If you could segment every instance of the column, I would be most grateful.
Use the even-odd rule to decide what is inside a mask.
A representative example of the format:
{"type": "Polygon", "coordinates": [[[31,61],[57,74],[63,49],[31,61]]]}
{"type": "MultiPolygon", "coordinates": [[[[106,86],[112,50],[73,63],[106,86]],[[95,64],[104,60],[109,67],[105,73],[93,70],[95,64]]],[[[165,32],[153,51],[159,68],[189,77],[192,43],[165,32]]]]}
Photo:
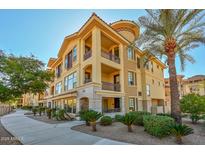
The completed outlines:
{"type": "Polygon", "coordinates": [[[80,109],[80,99],[78,98],[76,98],[76,113],[79,113],[80,109]]]}
{"type": "Polygon", "coordinates": [[[92,67],[93,71],[92,76],[93,82],[101,83],[101,61],[100,63],[101,55],[101,32],[99,28],[95,27],[92,32],[92,49],[93,63],[92,67]]]}
{"type": "Polygon", "coordinates": [[[121,43],[119,46],[119,51],[120,63],[121,67],[120,74],[120,80],[121,92],[124,92],[124,72],[125,74],[124,69],[124,63],[123,59],[124,61],[123,56],[123,46],[121,43]]]}
{"type": "Polygon", "coordinates": [[[124,115],[126,112],[125,99],[124,95],[122,98],[121,96],[120,103],[121,111],[124,115]]]}

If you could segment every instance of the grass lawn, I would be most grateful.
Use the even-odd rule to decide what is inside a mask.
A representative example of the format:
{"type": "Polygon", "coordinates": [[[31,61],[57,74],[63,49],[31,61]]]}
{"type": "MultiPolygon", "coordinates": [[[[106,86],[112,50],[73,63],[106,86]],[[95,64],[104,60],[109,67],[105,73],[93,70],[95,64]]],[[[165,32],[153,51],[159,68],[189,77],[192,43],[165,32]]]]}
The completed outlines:
{"type": "MultiPolygon", "coordinates": [[[[92,132],[91,127],[84,125],[76,126],[72,127],[72,129],[78,131],[92,135],[101,137],[115,140],[129,143],[133,144],[146,145],[169,145],[176,144],[175,142],[175,138],[170,136],[160,139],[156,137],[150,135],[146,132],[144,131],[144,127],[140,126],[134,126],[133,124],[133,132],[131,132],[131,133],[127,131],[127,126],[121,123],[117,122],[112,122],[114,123],[110,126],[102,126],[98,124],[97,125],[97,132],[92,132]]],[[[184,144],[193,145],[191,144],[204,145],[205,143],[205,123],[200,122],[199,124],[194,125],[188,120],[183,119],[183,123],[188,125],[194,129],[194,134],[189,135],[183,138],[183,139],[184,144]]]]}

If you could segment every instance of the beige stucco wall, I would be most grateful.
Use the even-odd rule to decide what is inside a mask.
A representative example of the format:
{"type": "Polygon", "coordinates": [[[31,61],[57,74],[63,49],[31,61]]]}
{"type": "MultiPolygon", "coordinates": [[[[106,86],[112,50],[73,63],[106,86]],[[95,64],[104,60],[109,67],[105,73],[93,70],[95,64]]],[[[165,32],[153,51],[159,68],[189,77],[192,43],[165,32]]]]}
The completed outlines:
{"type": "MultiPolygon", "coordinates": [[[[74,90],[77,90],[77,103],[79,103],[81,97],[89,97],[92,99],[89,99],[91,107],[96,107],[99,111],[101,106],[102,97],[111,97],[109,96],[117,97],[121,97],[123,101],[123,106],[125,106],[125,111],[128,111],[128,101],[129,97],[135,97],[138,101],[138,110],[143,110],[143,100],[146,99],[150,101],[154,98],[157,99],[164,99],[164,80],[163,69],[161,65],[159,65],[159,69],[157,69],[157,62],[153,60],[154,66],[154,72],[146,71],[145,75],[137,67],[137,58],[134,60],[128,60],[127,53],[127,49],[128,45],[123,42],[111,33],[108,33],[108,30],[97,25],[92,28],[84,32],[83,35],[70,41],[68,45],[62,49],[62,54],[58,59],[52,66],[53,72],[58,65],[58,64],[62,63],[62,73],[60,77],[55,79],[51,85],[55,85],[57,83],[61,81],[62,83],[62,95],[64,92],[64,78],[68,75],[74,72],[77,72],[77,88],[74,90]],[[101,56],[101,50],[103,49],[101,45],[102,39],[102,33],[115,43],[119,48],[120,64],[116,63],[101,56]],[[120,81],[121,91],[119,92],[112,91],[108,92],[104,92],[101,88],[102,81],[113,82],[113,75],[118,74],[116,73],[120,74],[120,81]],[[76,46],[77,48],[77,59],[74,64],[72,68],[68,70],[64,68],[64,62],[65,56],[76,46]],[[89,84],[89,88],[84,83],[84,69],[88,66],[92,66],[92,84],[89,84]],[[89,37],[91,37],[91,42],[92,56],[88,59],[84,61],[85,41],[89,37]],[[138,92],[146,93],[146,91],[142,88],[146,83],[151,85],[151,96],[143,99],[143,96],[138,96],[138,92]],[[128,71],[133,71],[136,75],[136,84],[132,86],[128,86],[128,71]],[[101,67],[102,64],[106,64],[106,66],[111,67],[118,71],[108,74],[104,72],[101,67]],[[155,80],[155,84],[151,84],[153,79],[155,80]],[[145,79],[145,83],[142,83],[142,78],[145,79]],[[158,82],[160,82],[160,86],[158,86],[158,82]]],[[[124,36],[128,40],[133,40],[135,36],[131,32],[127,31],[120,31],[119,33],[124,36]]],[[[142,57],[139,53],[136,48],[135,56],[142,57]]],[[[77,108],[79,109],[79,105],[77,108]]],[[[113,103],[108,104],[114,104],[113,103]]]]}

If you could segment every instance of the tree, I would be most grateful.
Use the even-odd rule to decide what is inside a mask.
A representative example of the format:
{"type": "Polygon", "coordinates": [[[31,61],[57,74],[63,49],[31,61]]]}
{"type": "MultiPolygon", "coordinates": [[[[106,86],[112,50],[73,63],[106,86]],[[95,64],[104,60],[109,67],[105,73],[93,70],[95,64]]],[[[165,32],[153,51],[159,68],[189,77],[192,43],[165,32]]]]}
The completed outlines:
{"type": "Polygon", "coordinates": [[[175,123],[169,126],[169,127],[171,135],[175,136],[176,140],[176,141],[178,144],[182,144],[183,143],[182,141],[182,137],[185,136],[189,135],[194,133],[193,129],[186,125],[178,124],[175,123]]]}
{"type": "Polygon", "coordinates": [[[181,124],[181,114],[179,102],[179,94],[177,80],[177,76],[175,62],[177,56],[179,57],[181,65],[181,69],[184,70],[186,59],[190,62],[194,63],[194,59],[187,52],[197,47],[201,44],[205,43],[204,29],[205,25],[205,21],[203,20],[204,16],[203,10],[173,10],[146,10],[148,14],[147,16],[143,16],[139,18],[139,23],[143,28],[144,30],[140,37],[137,41],[137,45],[141,47],[145,52],[148,57],[155,57],[164,58],[167,64],[168,64],[170,85],[171,97],[171,114],[177,123],[181,124]]]}
{"type": "Polygon", "coordinates": [[[131,113],[126,113],[125,116],[124,115],[121,121],[123,124],[127,125],[128,129],[128,132],[132,132],[132,125],[136,119],[136,115],[130,112],[131,113]]]}
{"type": "Polygon", "coordinates": [[[48,84],[53,78],[53,73],[46,70],[45,71],[44,65],[41,61],[35,58],[34,56],[26,57],[10,55],[7,55],[2,52],[1,51],[0,58],[0,101],[5,102],[12,99],[20,97],[24,94],[28,93],[32,93],[36,94],[39,93],[43,93],[48,86],[48,84]]]}
{"type": "Polygon", "coordinates": [[[203,115],[201,114],[205,114],[205,100],[204,96],[200,96],[196,94],[189,94],[185,96],[180,100],[180,104],[182,112],[187,113],[191,114],[190,115],[190,117],[192,121],[193,124],[197,123],[197,121],[203,118],[203,115]]]}
{"type": "Polygon", "coordinates": [[[95,131],[97,131],[96,126],[96,122],[101,116],[102,118],[102,114],[99,112],[92,110],[90,110],[86,112],[86,115],[91,126],[92,126],[92,130],[95,131]]]}

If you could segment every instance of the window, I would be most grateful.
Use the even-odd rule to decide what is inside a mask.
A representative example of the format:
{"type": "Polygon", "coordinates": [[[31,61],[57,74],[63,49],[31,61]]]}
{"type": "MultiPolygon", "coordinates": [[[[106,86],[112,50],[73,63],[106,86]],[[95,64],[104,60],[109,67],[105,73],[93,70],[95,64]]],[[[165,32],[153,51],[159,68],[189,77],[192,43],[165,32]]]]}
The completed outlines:
{"type": "Polygon", "coordinates": [[[160,86],[160,80],[158,83],[158,86],[160,86]]]}
{"type": "Polygon", "coordinates": [[[64,90],[66,91],[71,89],[76,88],[77,84],[77,73],[76,72],[71,74],[66,77],[65,76],[64,83],[64,90]]]}
{"type": "Polygon", "coordinates": [[[128,48],[128,59],[130,60],[134,60],[135,59],[134,55],[135,57],[134,53],[134,50],[132,48],[128,48]]]}
{"type": "Polygon", "coordinates": [[[128,72],[128,85],[134,85],[135,83],[135,73],[133,72],[128,72]]]}
{"type": "Polygon", "coordinates": [[[70,69],[72,66],[72,60],[73,62],[72,54],[73,56],[72,51],[68,53],[65,57],[65,67],[66,69],[70,69]]]}
{"type": "Polygon", "coordinates": [[[56,69],[56,77],[60,77],[61,75],[61,64],[57,66],[56,69]]]}
{"type": "Polygon", "coordinates": [[[154,84],[154,79],[152,79],[152,84],[154,84]]]}
{"type": "Polygon", "coordinates": [[[70,69],[72,67],[72,63],[77,60],[77,47],[74,47],[73,50],[70,51],[65,57],[65,61],[64,65],[65,63],[65,68],[68,69],[70,69]]]}
{"type": "Polygon", "coordinates": [[[129,98],[129,111],[135,111],[135,98],[129,98]]]}
{"type": "Polygon", "coordinates": [[[148,60],[145,64],[145,67],[148,71],[149,69],[149,64],[148,60]]]}
{"type": "Polygon", "coordinates": [[[138,96],[142,96],[142,92],[140,90],[138,93],[138,96]]]}
{"type": "Polygon", "coordinates": [[[146,90],[147,96],[150,96],[150,85],[148,83],[146,86],[146,90]]]}
{"type": "Polygon", "coordinates": [[[77,57],[77,48],[75,46],[73,49],[73,61],[76,61],[77,57]]]}
{"type": "Polygon", "coordinates": [[[64,104],[64,108],[67,112],[72,113],[76,113],[76,99],[67,99],[69,100],[65,100],[64,104]]]}
{"type": "Polygon", "coordinates": [[[64,68],[67,68],[68,64],[68,55],[66,55],[65,58],[64,68]]]}
{"type": "Polygon", "coordinates": [[[140,69],[140,59],[141,58],[137,57],[137,68],[140,69]]]}
{"type": "Polygon", "coordinates": [[[152,61],[150,67],[151,65],[151,71],[154,72],[153,62],[152,61]]]}
{"type": "Polygon", "coordinates": [[[58,82],[55,87],[55,94],[60,94],[62,91],[62,82],[58,82]]]}

